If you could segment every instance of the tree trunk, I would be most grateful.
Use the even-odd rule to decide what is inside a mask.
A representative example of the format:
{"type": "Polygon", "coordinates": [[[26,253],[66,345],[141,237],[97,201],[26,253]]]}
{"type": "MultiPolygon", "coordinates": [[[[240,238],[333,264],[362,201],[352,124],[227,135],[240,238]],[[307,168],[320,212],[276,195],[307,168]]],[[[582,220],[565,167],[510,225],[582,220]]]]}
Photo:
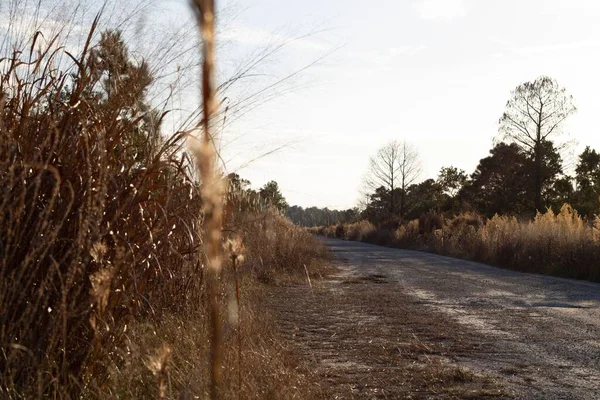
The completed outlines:
{"type": "Polygon", "coordinates": [[[395,187],[395,183],[394,178],[395,180],[394,173],[394,162],[392,162],[392,165],[390,173],[391,173],[390,197],[390,215],[393,216],[395,215],[395,195],[394,191],[395,187]]]}
{"type": "Polygon", "coordinates": [[[401,190],[400,197],[401,197],[400,206],[400,217],[402,218],[404,217],[405,207],[405,191],[403,187],[401,190]]]}
{"type": "Polygon", "coordinates": [[[541,179],[542,161],[542,154],[541,143],[536,145],[535,152],[535,169],[534,174],[535,182],[534,184],[535,196],[534,200],[535,204],[535,212],[542,211],[541,187],[542,185],[541,179]]]}
{"type": "Polygon", "coordinates": [[[542,137],[541,135],[542,121],[543,103],[540,106],[540,111],[538,115],[538,120],[536,130],[536,140],[534,152],[534,159],[535,165],[534,178],[535,180],[534,185],[535,195],[534,199],[535,211],[536,213],[542,211],[541,189],[542,181],[541,183],[542,163],[542,137]]]}

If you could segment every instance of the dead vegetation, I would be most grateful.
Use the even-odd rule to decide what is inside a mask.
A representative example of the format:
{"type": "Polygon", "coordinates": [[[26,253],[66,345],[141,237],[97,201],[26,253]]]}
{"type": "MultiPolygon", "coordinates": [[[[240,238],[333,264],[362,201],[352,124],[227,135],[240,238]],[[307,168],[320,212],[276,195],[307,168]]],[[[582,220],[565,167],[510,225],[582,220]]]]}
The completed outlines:
{"type": "Polygon", "coordinates": [[[257,307],[261,281],[274,281],[282,275],[305,279],[307,271],[316,274],[325,251],[311,236],[283,220],[278,213],[257,206],[225,214],[225,229],[217,209],[225,202],[214,189],[226,184],[207,154],[212,150],[207,118],[203,130],[205,141],[199,155],[202,179],[198,183],[186,146],[187,131],[164,137],[159,132],[164,115],[146,104],[145,95],[154,79],[145,62],[133,62],[118,31],[97,32],[97,17],[79,54],[71,54],[56,40],[34,33],[25,49],[18,49],[0,60],[0,284],[0,398],[186,398],[225,397],[264,398],[278,392],[303,393],[303,381],[281,357],[281,347],[261,309],[257,307]],[[222,273],[215,267],[221,258],[222,273]]]}
{"type": "MultiPolygon", "coordinates": [[[[211,84],[213,3],[198,0],[198,15],[204,40],[203,117],[195,132],[201,135],[200,145],[193,148],[197,163],[187,153],[188,130],[164,138],[160,128],[166,113],[153,109],[144,98],[154,79],[145,61],[132,61],[119,31],[97,32],[97,17],[79,54],[71,54],[57,40],[34,33],[25,48],[16,50],[0,60],[0,350],[0,398],[273,398],[285,393],[285,398],[328,398],[328,389],[319,385],[314,371],[289,350],[274,330],[282,319],[270,320],[265,314],[264,299],[279,292],[270,286],[268,292],[262,284],[304,282],[302,288],[313,289],[311,278],[323,275],[326,250],[305,231],[294,226],[275,211],[250,202],[241,207],[229,207],[234,199],[224,196],[226,181],[216,166],[211,117],[215,112],[215,94],[211,84]]],[[[415,378],[410,387],[435,393],[437,388],[481,382],[465,371],[429,360],[423,369],[407,363],[397,383],[415,378]]],[[[339,231],[342,236],[366,241],[376,230],[366,222],[339,231]]],[[[405,361],[423,352],[432,360],[432,345],[409,341],[405,361]]],[[[364,331],[361,338],[378,336],[381,331],[364,331]]],[[[280,299],[300,305],[282,291],[280,299]]],[[[392,355],[373,351],[383,359],[392,355]]]]}
{"type": "Polygon", "coordinates": [[[550,210],[543,213],[538,213],[533,220],[520,220],[513,216],[503,216],[497,215],[489,219],[474,213],[464,213],[448,219],[439,214],[429,213],[418,219],[406,222],[386,223],[376,226],[367,221],[328,227],[314,228],[310,231],[326,236],[366,242],[388,246],[428,251],[460,258],[479,261],[520,271],[555,275],[565,277],[595,281],[600,281],[600,267],[598,263],[600,255],[600,241],[598,219],[586,221],[571,207],[565,203],[558,214],[550,210]]]}

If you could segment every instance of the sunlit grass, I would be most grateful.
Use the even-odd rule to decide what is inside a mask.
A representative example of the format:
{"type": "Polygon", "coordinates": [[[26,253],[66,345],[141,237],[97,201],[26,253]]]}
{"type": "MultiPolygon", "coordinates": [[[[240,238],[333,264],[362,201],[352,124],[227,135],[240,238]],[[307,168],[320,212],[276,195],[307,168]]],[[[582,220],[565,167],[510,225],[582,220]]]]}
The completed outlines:
{"type": "Polygon", "coordinates": [[[586,221],[570,206],[565,204],[557,214],[550,210],[544,213],[538,213],[533,220],[520,220],[513,216],[503,216],[497,215],[489,219],[473,213],[464,213],[446,220],[440,215],[428,214],[419,219],[406,222],[395,229],[383,226],[376,227],[367,221],[362,221],[352,224],[317,228],[312,231],[326,236],[406,248],[430,251],[456,257],[481,261],[521,271],[555,275],[595,281],[600,281],[600,226],[597,219],[593,221],[586,221]]]}

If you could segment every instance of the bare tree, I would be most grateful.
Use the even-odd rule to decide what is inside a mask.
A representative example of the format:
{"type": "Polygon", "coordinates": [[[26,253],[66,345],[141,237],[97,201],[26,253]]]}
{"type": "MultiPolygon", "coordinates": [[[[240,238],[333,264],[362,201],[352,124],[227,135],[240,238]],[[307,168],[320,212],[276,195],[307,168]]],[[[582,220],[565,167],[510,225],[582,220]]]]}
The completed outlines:
{"type": "Polygon", "coordinates": [[[534,179],[535,207],[537,211],[542,209],[542,172],[545,147],[544,142],[552,141],[563,133],[561,128],[567,117],[576,111],[572,96],[568,95],[565,89],[559,86],[555,80],[546,76],[541,76],[534,81],[521,84],[511,93],[511,97],[506,105],[506,109],[499,121],[499,139],[513,141],[523,150],[532,155],[534,162],[534,179]]]}
{"type": "Polygon", "coordinates": [[[368,170],[365,179],[365,186],[372,192],[382,187],[389,192],[389,203],[388,205],[390,214],[395,214],[398,209],[400,217],[404,215],[406,206],[406,188],[412,184],[419,178],[421,171],[421,163],[419,155],[415,147],[405,141],[391,141],[379,149],[375,155],[370,158],[368,170]],[[398,194],[400,198],[398,203],[398,194]]]}

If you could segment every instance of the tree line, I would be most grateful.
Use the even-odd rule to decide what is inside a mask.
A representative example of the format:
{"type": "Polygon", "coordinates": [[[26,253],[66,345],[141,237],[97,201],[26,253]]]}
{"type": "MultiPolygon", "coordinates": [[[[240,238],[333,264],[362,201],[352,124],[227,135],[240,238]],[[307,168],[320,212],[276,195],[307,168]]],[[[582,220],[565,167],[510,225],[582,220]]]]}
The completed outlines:
{"type": "Polygon", "coordinates": [[[513,90],[498,123],[498,131],[488,155],[480,160],[475,170],[470,174],[453,166],[442,167],[436,178],[421,180],[422,165],[417,149],[407,141],[397,140],[385,144],[369,160],[368,169],[363,181],[362,200],[358,208],[344,211],[293,206],[286,213],[295,223],[307,226],[328,225],[351,221],[362,218],[377,223],[396,218],[407,220],[418,218],[428,212],[455,215],[469,210],[490,217],[496,214],[518,216],[527,218],[550,209],[557,211],[567,202],[584,217],[592,218],[600,212],[600,154],[588,146],[577,158],[574,170],[566,171],[565,155],[573,144],[565,139],[564,122],[577,110],[572,96],[551,77],[542,76],[533,81],[521,84],[513,90]]]}
{"type": "Polygon", "coordinates": [[[490,217],[496,214],[532,216],[537,212],[549,209],[558,210],[565,203],[571,204],[581,215],[590,218],[597,214],[600,207],[600,154],[588,146],[578,157],[573,177],[565,171],[563,155],[572,143],[564,140],[564,121],[577,110],[572,97],[552,78],[542,76],[534,81],[521,84],[513,90],[499,121],[499,129],[494,146],[486,157],[480,160],[474,172],[469,175],[464,171],[452,166],[442,168],[436,179],[429,179],[416,183],[420,176],[421,166],[419,156],[415,148],[405,141],[392,141],[384,146],[371,158],[365,180],[365,200],[361,216],[374,222],[380,222],[390,218],[414,219],[430,211],[453,214],[465,211],[474,211],[490,217]]]}
{"type": "Polygon", "coordinates": [[[309,227],[326,226],[349,222],[352,222],[360,218],[360,213],[357,208],[342,210],[338,210],[326,208],[310,207],[305,208],[295,205],[286,209],[286,216],[297,225],[309,227]]]}
{"type": "Polygon", "coordinates": [[[273,208],[286,216],[297,225],[310,227],[328,225],[354,221],[359,217],[359,213],[357,209],[350,209],[341,211],[315,207],[304,208],[299,206],[289,206],[276,181],[271,181],[267,183],[258,190],[252,189],[250,181],[242,178],[237,173],[230,173],[227,177],[228,186],[227,195],[227,201],[228,207],[234,207],[239,211],[243,211],[251,209],[256,209],[273,208]]]}

